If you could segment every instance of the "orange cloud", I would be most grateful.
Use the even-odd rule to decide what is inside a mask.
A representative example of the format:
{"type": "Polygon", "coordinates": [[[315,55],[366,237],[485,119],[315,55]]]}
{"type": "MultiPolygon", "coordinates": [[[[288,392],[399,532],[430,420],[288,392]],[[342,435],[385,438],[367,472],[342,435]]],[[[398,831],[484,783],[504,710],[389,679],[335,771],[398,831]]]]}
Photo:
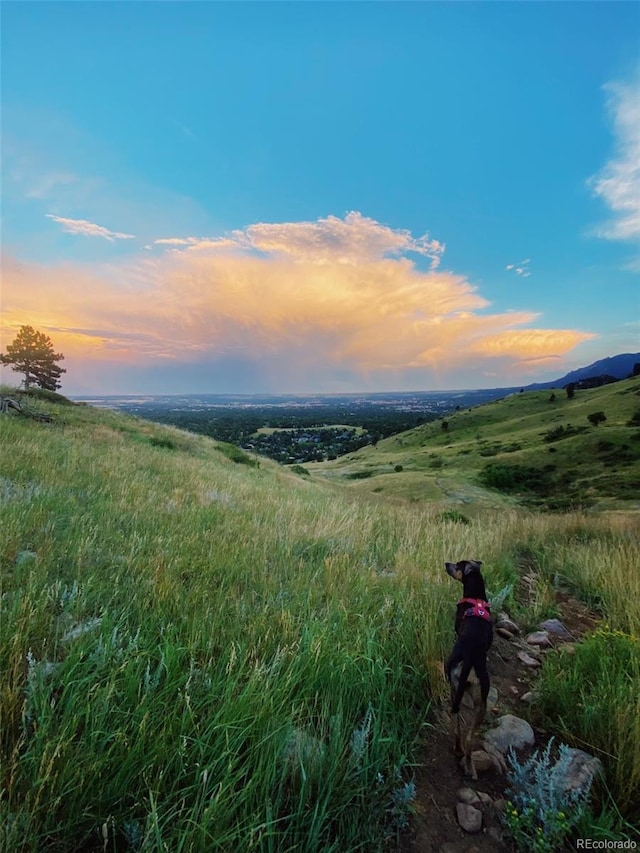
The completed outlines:
{"type": "Polygon", "coordinates": [[[589,332],[521,328],[537,319],[532,312],[491,313],[489,304],[466,278],[434,268],[444,248],[426,236],[417,239],[354,213],[341,220],[333,216],[315,223],[258,224],[223,238],[161,238],[156,245],[169,247],[165,251],[91,269],[71,264],[49,267],[7,262],[3,273],[3,338],[26,322],[46,332],[65,353],[70,376],[73,362],[147,365],[213,363],[235,356],[278,371],[281,388],[288,387],[287,376],[347,371],[356,374],[444,371],[464,365],[471,376],[490,365],[526,364],[528,359],[552,359],[593,336],[589,332]],[[431,270],[421,271],[403,252],[415,252],[431,260],[431,270]]]}

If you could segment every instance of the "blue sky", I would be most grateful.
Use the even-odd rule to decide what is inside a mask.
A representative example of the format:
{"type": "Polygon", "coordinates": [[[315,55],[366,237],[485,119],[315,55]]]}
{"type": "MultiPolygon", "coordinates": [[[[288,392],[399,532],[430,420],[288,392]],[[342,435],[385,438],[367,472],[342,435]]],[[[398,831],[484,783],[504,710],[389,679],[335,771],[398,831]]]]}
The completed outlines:
{"type": "Polygon", "coordinates": [[[4,347],[23,323],[45,331],[66,358],[65,393],[125,393],[394,390],[490,387],[554,378],[603,356],[640,349],[639,261],[640,216],[640,7],[634,3],[454,2],[2,3],[2,339],[4,347]]]}

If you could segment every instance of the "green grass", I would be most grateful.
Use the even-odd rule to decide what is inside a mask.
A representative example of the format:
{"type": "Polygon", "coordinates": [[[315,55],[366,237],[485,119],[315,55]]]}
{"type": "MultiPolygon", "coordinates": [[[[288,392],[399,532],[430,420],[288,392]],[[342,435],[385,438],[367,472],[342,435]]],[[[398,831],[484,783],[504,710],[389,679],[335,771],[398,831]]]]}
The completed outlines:
{"type": "MultiPolygon", "coordinates": [[[[213,440],[103,410],[51,403],[52,424],[7,415],[0,417],[0,523],[0,839],[0,848],[19,851],[65,851],[77,849],[202,851],[380,851],[407,817],[397,809],[397,793],[409,782],[432,699],[445,695],[440,666],[451,642],[451,614],[458,592],[444,573],[443,561],[470,555],[484,560],[489,595],[517,581],[517,553],[529,549],[550,585],[557,576],[596,602],[615,628],[638,634],[637,589],[623,581],[627,565],[638,565],[638,524],[634,516],[542,516],[509,505],[453,515],[442,502],[415,504],[362,493],[357,482],[304,477],[262,459],[259,468],[237,463],[213,440]]],[[[388,474],[372,476],[366,483],[391,484],[406,476],[390,466],[388,474]]]]}
{"type": "MultiPolygon", "coordinates": [[[[514,501],[534,508],[568,510],[594,507],[605,509],[640,507],[640,431],[634,418],[640,417],[640,382],[637,377],[594,389],[579,391],[570,401],[563,390],[557,391],[555,403],[549,402],[550,391],[526,392],[446,416],[447,430],[439,420],[379,442],[375,448],[365,448],[331,462],[313,464],[310,469],[314,473],[337,481],[371,468],[378,474],[400,463],[404,467],[401,475],[384,485],[385,494],[417,500],[432,500],[438,491],[440,499],[505,506],[514,501]],[[602,411],[607,421],[595,426],[588,421],[589,414],[602,411]],[[443,475],[451,482],[448,490],[440,487],[443,475]],[[503,474],[496,483],[496,469],[503,474]]],[[[372,481],[359,484],[360,491],[370,491],[382,484],[372,481]]]]}
{"type": "MultiPolygon", "coordinates": [[[[2,763],[0,807],[6,849],[67,850],[97,841],[104,825],[109,838],[123,844],[128,834],[140,834],[142,849],[201,850],[273,849],[344,850],[376,846],[394,829],[392,792],[409,779],[409,758],[429,707],[428,657],[440,656],[446,615],[431,604],[449,590],[431,591],[415,565],[399,584],[389,575],[406,553],[407,524],[397,526],[392,512],[380,518],[370,507],[336,503],[335,495],[265,462],[259,469],[233,464],[215,442],[88,408],[77,408],[63,422],[40,424],[15,417],[2,418],[2,508],[2,617],[0,621],[0,665],[4,674],[0,704],[2,763]],[[370,728],[358,748],[358,733],[366,719],[370,728]]],[[[421,558],[433,566],[429,544],[425,542],[421,558]]]]}
{"type": "Polygon", "coordinates": [[[629,821],[640,821],[640,691],[640,638],[603,628],[592,635],[577,647],[574,655],[561,654],[547,660],[539,685],[540,699],[538,710],[565,741],[580,748],[587,747],[598,755],[607,769],[609,780],[619,809],[629,821]]]}

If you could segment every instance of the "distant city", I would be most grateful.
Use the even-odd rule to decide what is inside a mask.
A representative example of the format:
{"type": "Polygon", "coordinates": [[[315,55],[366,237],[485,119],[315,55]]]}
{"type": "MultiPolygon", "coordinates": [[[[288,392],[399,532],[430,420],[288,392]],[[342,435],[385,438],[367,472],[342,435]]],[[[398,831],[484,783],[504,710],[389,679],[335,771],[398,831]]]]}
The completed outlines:
{"type": "Polygon", "coordinates": [[[262,394],[248,395],[236,394],[150,395],[121,395],[79,396],[72,398],[78,402],[85,402],[93,406],[111,408],[143,416],[151,409],[177,412],[200,411],[204,409],[251,409],[259,408],[331,410],[339,409],[350,410],[374,407],[386,407],[399,412],[440,412],[452,410],[458,406],[465,408],[500,398],[521,389],[511,388],[442,391],[432,392],[376,392],[321,394],[286,394],[276,395],[262,394]]]}
{"type": "Polygon", "coordinates": [[[141,418],[177,427],[235,445],[244,450],[289,465],[333,459],[367,445],[375,445],[380,440],[445,416],[450,412],[475,406],[500,398],[520,389],[503,389],[464,391],[361,393],[357,394],[243,395],[216,394],[200,395],[97,396],[83,397],[80,401],[91,405],[119,410],[141,418]]]}

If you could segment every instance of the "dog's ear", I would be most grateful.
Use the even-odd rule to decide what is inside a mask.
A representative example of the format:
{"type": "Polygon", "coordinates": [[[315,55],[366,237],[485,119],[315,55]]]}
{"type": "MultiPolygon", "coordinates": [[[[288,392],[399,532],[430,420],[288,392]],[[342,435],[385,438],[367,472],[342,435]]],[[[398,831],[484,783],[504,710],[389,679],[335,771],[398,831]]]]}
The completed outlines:
{"type": "Polygon", "coordinates": [[[478,571],[482,565],[481,561],[470,560],[466,561],[464,569],[464,574],[467,575],[474,571],[478,571]]]}

